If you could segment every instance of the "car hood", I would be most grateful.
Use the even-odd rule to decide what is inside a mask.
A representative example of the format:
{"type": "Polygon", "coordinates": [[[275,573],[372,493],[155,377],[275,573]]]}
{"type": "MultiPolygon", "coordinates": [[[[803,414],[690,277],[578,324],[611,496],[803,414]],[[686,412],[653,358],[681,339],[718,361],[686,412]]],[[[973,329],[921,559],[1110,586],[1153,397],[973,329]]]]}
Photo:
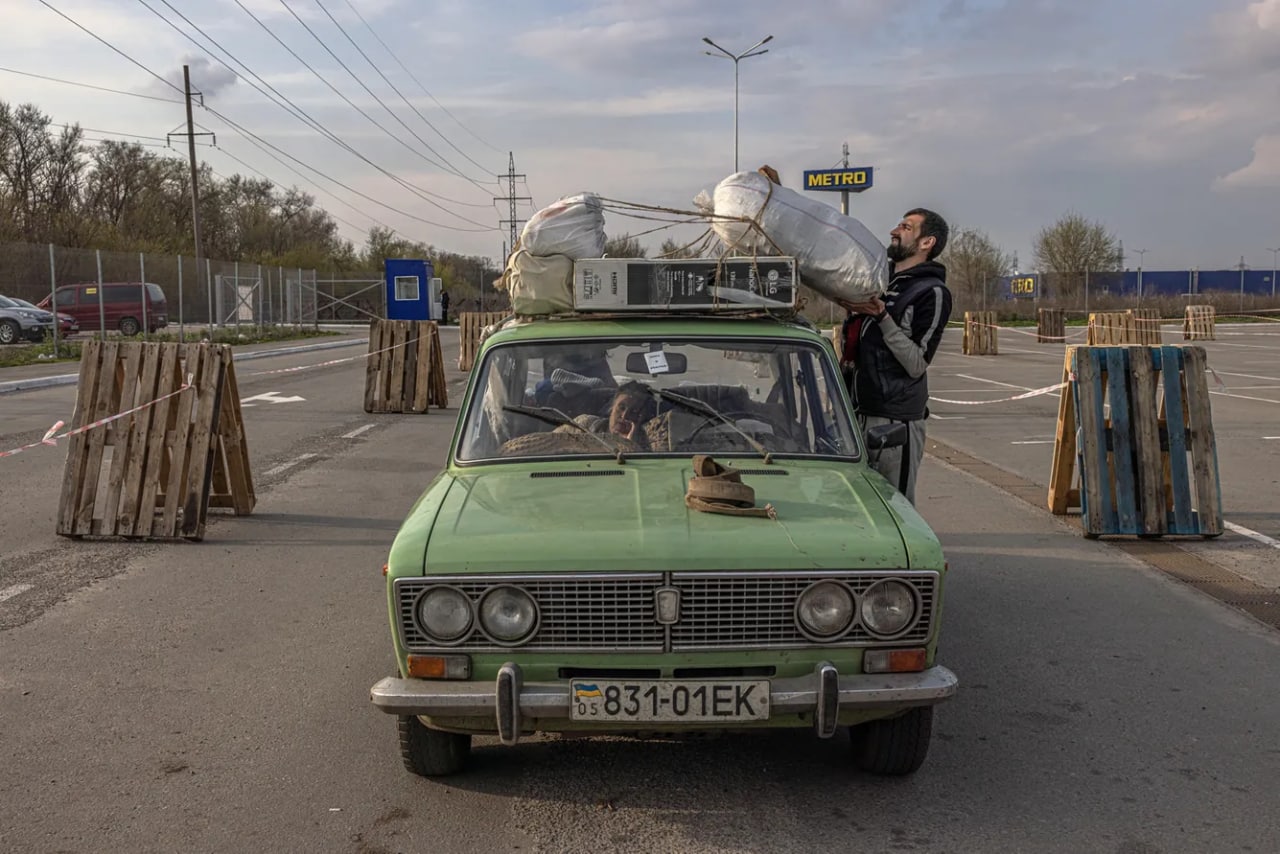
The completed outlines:
{"type": "Polygon", "coordinates": [[[776,465],[743,464],[743,481],[755,490],[756,506],[772,505],[777,519],[721,515],[686,508],[685,491],[693,472],[688,460],[646,460],[573,466],[567,469],[490,467],[448,476],[436,487],[448,490],[441,498],[426,547],[426,565],[433,574],[508,571],[528,572],[698,570],[907,568],[909,557],[895,515],[865,477],[860,465],[784,461],[776,465]]]}

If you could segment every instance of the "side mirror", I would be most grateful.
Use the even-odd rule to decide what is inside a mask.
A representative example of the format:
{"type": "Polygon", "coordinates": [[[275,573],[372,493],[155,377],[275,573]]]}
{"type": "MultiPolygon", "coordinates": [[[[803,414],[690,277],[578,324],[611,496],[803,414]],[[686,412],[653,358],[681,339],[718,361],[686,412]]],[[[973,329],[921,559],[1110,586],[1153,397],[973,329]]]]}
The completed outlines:
{"type": "Polygon", "coordinates": [[[907,423],[895,422],[876,426],[869,428],[866,432],[866,444],[870,450],[883,450],[888,448],[901,447],[907,444],[909,427],[907,423]]]}
{"type": "MultiPolygon", "coordinates": [[[[651,354],[637,351],[627,353],[626,364],[626,372],[633,374],[641,374],[650,375],[650,371],[646,357],[651,354]]],[[[687,358],[685,354],[674,352],[663,352],[668,370],[657,373],[678,374],[684,374],[687,370],[687,358]]]]}

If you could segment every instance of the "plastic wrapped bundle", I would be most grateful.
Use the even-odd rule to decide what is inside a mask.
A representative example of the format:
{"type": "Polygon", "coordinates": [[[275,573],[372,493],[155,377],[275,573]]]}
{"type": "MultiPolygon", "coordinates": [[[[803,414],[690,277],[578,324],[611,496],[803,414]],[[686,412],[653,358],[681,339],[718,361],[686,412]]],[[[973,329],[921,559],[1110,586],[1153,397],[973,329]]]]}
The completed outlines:
{"type": "Polygon", "coordinates": [[[590,192],[563,198],[535,213],[525,225],[520,238],[520,246],[532,255],[539,256],[562,255],[574,260],[585,258],[598,258],[602,256],[606,240],[602,206],[599,198],[590,192]]]}
{"type": "MultiPolygon", "coordinates": [[[[783,254],[795,257],[803,282],[829,298],[861,302],[883,292],[887,286],[888,266],[884,246],[862,223],[819,201],[809,199],[799,193],[774,184],[760,172],[738,172],[719,182],[710,201],[713,229],[730,251],[748,254],[783,254]]],[[[707,209],[705,192],[694,202],[707,209]]]]}

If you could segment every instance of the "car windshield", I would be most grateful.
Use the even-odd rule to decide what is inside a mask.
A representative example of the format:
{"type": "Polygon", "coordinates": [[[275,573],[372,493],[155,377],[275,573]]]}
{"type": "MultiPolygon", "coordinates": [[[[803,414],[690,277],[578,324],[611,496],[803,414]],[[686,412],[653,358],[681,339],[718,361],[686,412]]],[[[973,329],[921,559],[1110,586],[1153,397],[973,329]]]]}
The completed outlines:
{"type": "Polygon", "coordinates": [[[528,341],[491,347],[478,369],[473,395],[466,408],[457,457],[462,462],[516,458],[609,455],[693,454],[857,457],[858,450],[851,421],[837,384],[840,380],[823,349],[815,343],[761,339],[626,338],[622,339],[528,341]]]}
{"type": "Polygon", "coordinates": [[[0,308],[17,308],[22,307],[15,302],[16,301],[7,297],[0,296],[0,308]]]}
{"type": "Polygon", "coordinates": [[[34,309],[38,308],[36,305],[26,300],[18,298],[8,298],[9,302],[17,304],[18,307],[34,309]]]}

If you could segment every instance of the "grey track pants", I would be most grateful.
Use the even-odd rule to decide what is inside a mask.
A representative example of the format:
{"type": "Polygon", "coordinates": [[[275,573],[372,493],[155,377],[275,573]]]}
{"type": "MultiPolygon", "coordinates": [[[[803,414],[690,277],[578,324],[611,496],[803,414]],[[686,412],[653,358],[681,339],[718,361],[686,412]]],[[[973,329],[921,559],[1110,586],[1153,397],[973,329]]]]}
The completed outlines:
{"type": "MultiPolygon", "coordinates": [[[[907,448],[898,447],[870,452],[869,464],[897,489],[903,492],[910,502],[914,505],[917,476],[924,452],[926,432],[924,419],[906,422],[909,428],[909,444],[907,448]],[[904,463],[904,455],[907,468],[905,489],[902,488],[902,467],[904,463]]],[[[893,423],[893,419],[876,416],[859,417],[863,430],[880,425],[893,423]]]]}

